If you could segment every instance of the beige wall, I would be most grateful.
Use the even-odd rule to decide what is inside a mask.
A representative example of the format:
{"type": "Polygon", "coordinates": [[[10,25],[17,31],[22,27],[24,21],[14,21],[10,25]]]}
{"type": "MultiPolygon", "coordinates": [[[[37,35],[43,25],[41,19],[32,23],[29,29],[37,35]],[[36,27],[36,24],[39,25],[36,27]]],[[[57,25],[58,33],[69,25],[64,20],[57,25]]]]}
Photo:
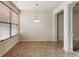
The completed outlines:
{"type": "Polygon", "coordinates": [[[73,36],[74,34],[73,39],[75,40],[79,40],[79,12],[77,11],[78,12],[74,12],[73,15],[73,36]]]}
{"type": "Polygon", "coordinates": [[[79,40],[79,2],[74,6],[73,11],[73,39],[75,40],[79,40]]]}
{"type": "Polygon", "coordinates": [[[63,40],[64,26],[64,16],[63,12],[59,12],[61,13],[57,14],[57,32],[58,38],[56,39],[60,40],[63,40]]]}
{"type": "Polygon", "coordinates": [[[33,11],[24,11],[20,13],[20,32],[21,36],[20,34],[20,40],[24,41],[22,40],[27,41],[48,41],[52,40],[52,24],[53,26],[52,22],[53,24],[52,17],[52,12],[44,11],[39,11],[38,16],[40,20],[40,23],[36,23],[32,22],[35,20],[35,14],[37,14],[33,11]]]}

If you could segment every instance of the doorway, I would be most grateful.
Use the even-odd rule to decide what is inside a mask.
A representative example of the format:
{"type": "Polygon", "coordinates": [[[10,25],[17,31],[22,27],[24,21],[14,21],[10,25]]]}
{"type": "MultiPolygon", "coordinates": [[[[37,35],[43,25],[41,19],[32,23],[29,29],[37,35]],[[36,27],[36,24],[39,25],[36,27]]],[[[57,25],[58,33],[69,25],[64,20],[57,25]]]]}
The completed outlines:
{"type": "Polygon", "coordinates": [[[63,39],[64,27],[64,11],[61,11],[61,12],[57,14],[57,42],[62,48],[63,46],[63,39]]]}
{"type": "Polygon", "coordinates": [[[78,51],[79,53],[79,2],[76,4],[75,5],[73,8],[73,51],[78,51]]]}

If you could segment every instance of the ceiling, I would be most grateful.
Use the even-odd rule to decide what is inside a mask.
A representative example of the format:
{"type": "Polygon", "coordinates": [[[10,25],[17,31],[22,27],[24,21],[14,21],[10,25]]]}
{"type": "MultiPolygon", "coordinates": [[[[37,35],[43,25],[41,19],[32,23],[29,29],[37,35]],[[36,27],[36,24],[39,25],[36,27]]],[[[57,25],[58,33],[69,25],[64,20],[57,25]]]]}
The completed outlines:
{"type": "Polygon", "coordinates": [[[38,6],[38,10],[45,11],[53,11],[57,6],[58,8],[58,4],[59,5],[64,1],[13,1],[13,4],[21,10],[26,11],[32,11],[36,10],[36,4],[40,4],[38,6]]]}

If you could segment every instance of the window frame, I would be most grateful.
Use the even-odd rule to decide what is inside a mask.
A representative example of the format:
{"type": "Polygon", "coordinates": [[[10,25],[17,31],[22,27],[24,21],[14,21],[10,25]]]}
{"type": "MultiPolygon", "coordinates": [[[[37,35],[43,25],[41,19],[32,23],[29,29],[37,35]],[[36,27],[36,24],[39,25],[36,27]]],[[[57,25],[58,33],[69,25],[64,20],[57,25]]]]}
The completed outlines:
{"type": "MultiPolygon", "coordinates": [[[[0,22],[1,23],[9,24],[10,26],[9,27],[10,31],[9,29],[10,33],[9,31],[9,37],[5,38],[7,39],[0,40],[0,42],[4,41],[17,35],[18,33],[18,32],[14,35],[12,37],[12,25],[16,25],[18,28],[18,23],[16,24],[17,23],[12,23],[11,20],[12,22],[11,16],[12,18],[12,11],[16,13],[16,14],[18,18],[19,14],[8,6],[4,3],[1,1],[0,2],[0,3],[4,4],[4,6],[9,8],[10,10],[10,19],[9,20],[10,22],[1,21],[0,22]]],[[[16,27],[16,32],[18,30],[16,27]]],[[[19,17],[17,20],[18,21],[19,17]]]]}

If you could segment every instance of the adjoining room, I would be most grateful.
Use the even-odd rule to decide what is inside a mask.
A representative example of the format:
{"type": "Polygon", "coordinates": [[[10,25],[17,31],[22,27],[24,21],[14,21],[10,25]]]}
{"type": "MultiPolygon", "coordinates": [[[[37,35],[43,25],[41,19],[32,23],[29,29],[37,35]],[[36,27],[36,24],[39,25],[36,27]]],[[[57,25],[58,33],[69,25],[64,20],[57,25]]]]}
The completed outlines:
{"type": "Polygon", "coordinates": [[[77,2],[73,8],[73,49],[76,53],[77,52],[79,51],[79,1],[78,4],[77,2]]]}
{"type": "Polygon", "coordinates": [[[64,29],[64,25],[63,27],[64,23],[64,11],[62,11],[58,13],[57,16],[57,41],[59,45],[63,48],[63,44],[64,36],[63,38],[64,29]]]}

